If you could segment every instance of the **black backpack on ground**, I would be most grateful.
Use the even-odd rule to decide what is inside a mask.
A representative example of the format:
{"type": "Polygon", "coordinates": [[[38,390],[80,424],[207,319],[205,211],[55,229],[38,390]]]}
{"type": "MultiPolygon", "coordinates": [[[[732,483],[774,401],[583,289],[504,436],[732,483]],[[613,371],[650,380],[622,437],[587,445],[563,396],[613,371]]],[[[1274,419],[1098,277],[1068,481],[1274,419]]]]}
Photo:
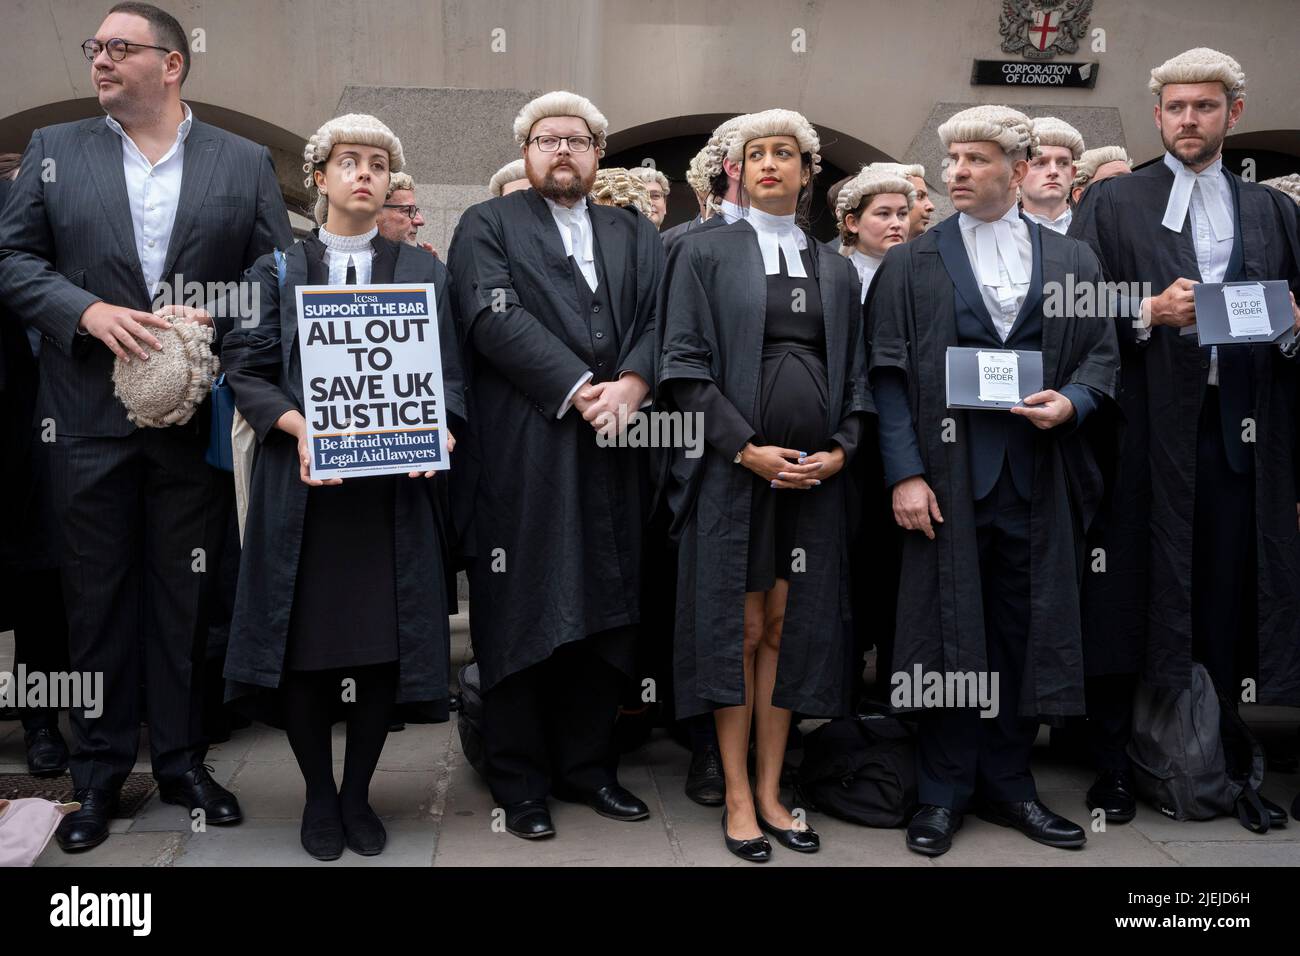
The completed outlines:
{"type": "Polygon", "coordinates": [[[461,690],[460,703],[457,724],[462,749],[468,762],[481,776],[484,772],[484,751],[482,727],[483,707],[478,663],[473,662],[462,667],[459,673],[459,682],[461,690]]]}
{"type": "Polygon", "coordinates": [[[1244,827],[1260,834],[1269,830],[1269,817],[1258,796],[1266,765],[1262,748],[1231,703],[1220,696],[1204,666],[1193,662],[1190,688],[1180,689],[1157,687],[1141,681],[1134,700],[1133,731],[1127,751],[1134,770],[1134,783],[1137,793],[1162,813],[1176,820],[1202,820],[1224,815],[1236,815],[1244,827]]]}
{"type": "Polygon", "coordinates": [[[804,806],[856,824],[885,828],[904,826],[917,807],[917,789],[914,740],[908,728],[895,717],[883,714],[869,714],[831,720],[804,737],[804,757],[797,774],[796,799],[804,806]]]}

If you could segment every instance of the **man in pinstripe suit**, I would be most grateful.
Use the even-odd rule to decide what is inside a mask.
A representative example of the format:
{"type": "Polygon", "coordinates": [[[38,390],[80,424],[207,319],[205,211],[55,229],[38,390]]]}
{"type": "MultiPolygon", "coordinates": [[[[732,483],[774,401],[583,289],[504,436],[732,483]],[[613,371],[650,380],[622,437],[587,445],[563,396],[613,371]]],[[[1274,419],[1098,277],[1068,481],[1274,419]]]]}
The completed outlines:
{"type": "MultiPolygon", "coordinates": [[[[268,149],[201,122],[181,100],[180,89],[191,63],[186,34],[174,18],[145,3],[118,3],[84,47],[104,117],[43,128],[34,132],[0,226],[0,298],[44,339],[37,420],[52,430],[53,498],[61,531],[62,573],[68,608],[72,668],[104,674],[101,715],[73,711],[75,746],[70,766],[81,810],[66,817],[56,833],[64,850],[86,849],[104,841],[119,789],[135,762],[139,727],[138,687],[145,684],[153,770],[164,800],[202,811],[207,823],[233,823],[242,818],[238,804],[205,770],[197,679],[203,636],[201,599],[209,474],[204,461],[208,416],[205,408],[185,427],[135,429],[114,393],[111,377],[115,356],[143,362],[158,345],[150,329],[167,328],[150,305],[170,285],[178,301],[181,283],[235,282],[258,256],[293,241],[268,149]]],[[[216,319],[218,339],[229,320],[216,319]]]]}

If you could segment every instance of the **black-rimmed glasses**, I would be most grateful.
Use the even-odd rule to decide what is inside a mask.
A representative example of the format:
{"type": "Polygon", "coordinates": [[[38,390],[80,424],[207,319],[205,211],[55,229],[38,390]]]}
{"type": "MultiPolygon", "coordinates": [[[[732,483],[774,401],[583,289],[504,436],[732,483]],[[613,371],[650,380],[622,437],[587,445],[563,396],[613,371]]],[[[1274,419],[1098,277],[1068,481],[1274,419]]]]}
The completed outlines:
{"type": "Polygon", "coordinates": [[[120,62],[125,59],[131,48],[146,48],[159,50],[165,53],[173,52],[169,48],[150,44],[137,43],[118,38],[111,38],[105,43],[93,38],[85,41],[81,46],[86,59],[92,62],[102,50],[107,49],[111,60],[115,62],[120,62]]]}
{"type": "Polygon", "coordinates": [[[561,142],[567,142],[569,151],[579,153],[588,151],[593,146],[593,137],[585,135],[565,136],[541,135],[529,139],[529,144],[536,143],[539,149],[544,152],[554,152],[558,150],[561,142]]]}
{"type": "Polygon", "coordinates": [[[385,203],[383,208],[388,209],[398,209],[403,211],[408,218],[413,221],[416,217],[420,215],[420,208],[414,204],[395,204],[385,203]]]}

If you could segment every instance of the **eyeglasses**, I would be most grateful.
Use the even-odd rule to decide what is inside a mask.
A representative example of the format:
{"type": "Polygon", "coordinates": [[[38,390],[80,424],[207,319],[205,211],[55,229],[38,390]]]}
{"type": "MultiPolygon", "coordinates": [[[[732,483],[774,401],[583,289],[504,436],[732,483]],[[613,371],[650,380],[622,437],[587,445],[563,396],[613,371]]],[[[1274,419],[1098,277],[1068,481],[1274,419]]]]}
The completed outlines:
{"type": "Polygon", "coordinates": [[[584,135],[566,136],[542,135],[529,140],[529,144],[536,143],[539,149],[544,152],[554,152],[558,150],[561,142],[565,142],[570,152],[579,153],[588,151],[593,146],[593,137],[584,135]]]}
{"type": "Polygon", "coordinates": [[[159,50],[165,53],[174,52],[166,47],[154,45],[130,42],[120,38],[112,38],[105,43],[93,38],[85,41],[81,46],[87,61],[93,61],[103,49],[107,48],[110,57],[115,63],[124,60],[131,48],[146,48],[159,50]]]}
{"type": "Polygon", "coordinates": [[[385,203],[383,208],[388,209],[397,209],[402,210],[409,219],[413,220],[420,215],[420,208],[414,204],[393,204],[385,203]]]}

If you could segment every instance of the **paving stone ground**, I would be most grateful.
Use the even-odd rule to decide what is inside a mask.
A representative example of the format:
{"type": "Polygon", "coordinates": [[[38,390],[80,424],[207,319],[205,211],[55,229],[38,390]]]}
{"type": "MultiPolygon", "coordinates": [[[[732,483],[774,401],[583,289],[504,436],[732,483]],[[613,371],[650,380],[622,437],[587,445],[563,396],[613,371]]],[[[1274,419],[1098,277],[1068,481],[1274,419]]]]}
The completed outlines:
{"type": "MultiPolygon", "coordinates": [[[[161,803],[155,794],[133,820],[115,820],[109,840],[89,852],[68,856],[52,843],[38,862],[42,866],[580,866],[633,865],[661,867],[746,865],[725,852],[720,833],[720,811],[695,805],[682,793],[689,753],[661,732],[623,761],[620,780],[651,806],[651,819],[635,823],[613,823],[576,804],[551,803],[558,838],[532,843],[493,829],[493,800],[462,754],[454,718],[451,723],[409,726],[389,737],[372,786],[372,803],[389,831],[389,846],[380,857],[364,858],[347,851],[339,861],[318,864],[298,845],[303,784],[283,733],[257,725],[212,748],[208,759],[217,780],[237,793],[246,815],[242,825],[193,833],[185,810],[161,803]]],[[[808,818],[822,835],[823,851],[808,856],[775,849],[776,866],[1061,866],[1300,865],[1300,821],[1265,835],[1251,834],[1234,819],[1179,823],[1143,806],[1134,823],[1091,834],[1082,851],[1055,850],[1035,844],[1020,835],[969,816],[950,853],[934,860],[907,852],[901,831],[862,828],[815,813],[808,818]]],[[[1052,808],[1082,823],[1089,817],[1083,797],[1092,777],[1088,770],[1052,758],[1043,733],[1036,748],[1034,771],[1042,799],[1052,808]]],[[[1300,709],[1247,707],[1246,717],[1266,743],[1296,749],[1300,709]]],[[[16,722],[0,723],[0,772],[25,772],[22,730],[16,722]]],[[[1271,774],[1264,793],[1288,808],[1300,788],[1300,775],[1271,774]]],[[[466,658],[467,620],[461,615],[453,627],[456,661],[466,658]]],[[[12,634],[0,634],[0,670],[11,670],[12,634]]],[[[343,725],[335,727],[336,776],[342,773],[343,725]]],[[[137,770],[148,770],[148,746],[143,734],[137,770]]]]}

